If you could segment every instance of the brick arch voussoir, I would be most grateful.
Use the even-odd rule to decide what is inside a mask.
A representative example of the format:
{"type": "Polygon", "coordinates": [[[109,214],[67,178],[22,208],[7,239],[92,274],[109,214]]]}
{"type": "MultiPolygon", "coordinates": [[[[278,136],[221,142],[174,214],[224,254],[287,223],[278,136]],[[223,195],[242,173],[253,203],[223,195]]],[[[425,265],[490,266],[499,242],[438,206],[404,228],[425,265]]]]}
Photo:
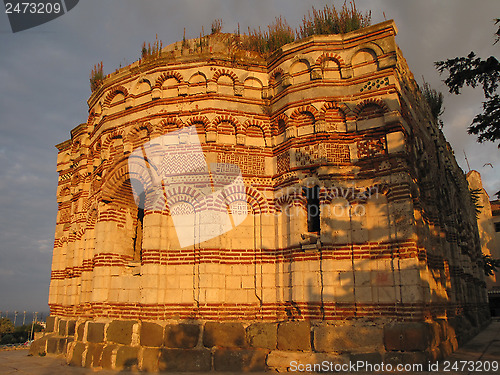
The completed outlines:
{"type": "Polygon", "coordinates": [[[172,116],[162,120],[158,125],[159,128],[163,134],[167,133],[169,131],[181,129],[184,127],[184,124],[180,118],[172,116]]]}
{"type": "Polygon", "coordinates": [[[230,115],[222,115],[218,116],[213,120],[211,125],[212,125],[215,130],[221,122],[226,121],[230,123],[235,127],[237,135],[238,134],[243,134],[246,130],[242,124],[234,117],[230,115]]]}
{"type": "Polygon", "coordinates": [[[159,76],[155,82],[154,88],[161,88],[161,87],[164,82],[165,81],[170,78],[175,78],[179,84],[183,83],[184,80],[182,76],[179,72],[175,71],[171,71],[163,73],[159,76]]]}
{"type": "Polygon", "coordinates": [[[209,128],[210,122],[206,116],[193,116],[186,121],[186,127],[189,126],[193,126],[197,124],[203,124],[203,127],[206,132],[209,128]]]}
{"type": "Polygon", "coordinates": [[[101,148],[104,149],[108,148],[111,144],[114,139],[118,139],[121,138],[123,142],[124,138],[124,133],[123,129],[115,129],[106,135],[103,142],[101,144],[101,148]]]}
{"type": "Polygon", "coordinates": [[[387,105],[384,100],[375,98],[371,98],[367,99],[362,101],[363,102],[358,103],[353,112],[357,117],[367,105],[376,105],[380,107],[383,111],[385,113],[389,112],[389,109],[387,105]]]}
{"type": "Polygon", "coordinates": [[[236,74],[232,71],[228,69],[218,69],[214,74],[212,78],[213,81],[217,82],[220,77],[222,76],[226,76],[232,79],[234,85],[239,84],[239,80],[236,74]]]}
{"type": "Polygon", "coordinates": [[[326,114],[328,110],[333,109],[337,109],[342,112],[346,119],[351,111],[349,107],[344,103],[330,102],[326,102],[321,109],[320,114],[320,118],[321,120],[325,120],[326,114]]]}
{"type": "Polygon", "coordinates": [[[206,208],[206,201],[205,196],[198,191],[190,187],[170,187],[166,189],[167,202],[171,211],[171,207],[181,202],[187,203],[193,206],[193,209],[197,212],[206,208]]]}
{"type": "Polygon", "coordinates": [[[341,56],[337,54],[332,52],[327,52],[329,53],[325,53],[318,57],[316,61],[316,65],[321,66],[324,62],[329,60],[331,61],[335,61],[339,66],[339,68],[343,68],[347,66],[341,56]]]}
{"type": "Polygon", "coordinates": [[[123,86],[119,86],[110,90],[110,91],[106,96],[104,100],[103,106],[108,108],[112,100],[116,95],[120,93],[124,95],[125,97],[126,98],[129,94],[127,89],[123,86]]]}
{"type": "Polygon", "coordinates": [[[290,117],[290,119],[294,120],[294,121],[302,114],[306,112],[308,112],[312,114],[314,118],[315,122],[316,121],[321,117],[319,112],[314,106],[310,105],[305,105],[307,106],[302,106],[294,110],[290,117]]]}
{"type": "Polygon", "coordinates": [[[243,128],[245,133],[246,134],[248,127],[253,126],[255,126],[261,129],[264,137],[270,137],[271,135],[271,130],[269,124],[264,122],[253,119],[254,120],[248,120],[243,124],[243,128]]]}

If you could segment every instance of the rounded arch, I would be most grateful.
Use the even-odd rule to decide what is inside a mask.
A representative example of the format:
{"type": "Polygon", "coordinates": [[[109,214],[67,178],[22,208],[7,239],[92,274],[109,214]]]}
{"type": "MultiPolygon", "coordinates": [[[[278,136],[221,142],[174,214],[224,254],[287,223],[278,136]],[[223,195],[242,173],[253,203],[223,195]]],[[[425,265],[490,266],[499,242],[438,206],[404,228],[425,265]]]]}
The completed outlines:
{"type": "Polygon", "coordinates": [[[245,134],[247,133],[247,129],[251,126],[253,126],[257,127],[261,129],[264,137],[270,137],[271,135],[271,130],[269,124],[260,121],[255,119],[250,119],[245,122],[243,126],[245,134]]]}
{"type": "Polygon", "coordinates": [[[144,142],[149,141],[153,132],[153,128],[151,124],[152,123],[146,122],[145,123],[137,124],[133,126],[132,127],[129,131],[127,135],[127,141],[133,143],[137,142],[143,138],[144,142]]]}
{"type": "Polygon", "coordinates": [[[341,56],[335,53],[331,52],[327,53],[324,53],[320,56],[318,57],[316,61],[316,65],[320,66],[324,66],[324,64],[328,61],[332,61],[338,64],[339,68],[344,68],[346,65],[344,61],[341,56]]]}
{"type": "Polygon", "coordinates": [[[349,61],[350,65],[353,65],[353,58],[360,52],[366,52],[370,54],[374,57],[375,60],[378,60],[378,57],[384,54],[384,52],[382,48],[377,44],[373,42],[368,42],[360,45],[356,50],[352,51],[351,52],[347,59],[349,61]]]}
{"type": "Polygon", "coordinates": [[[166,119],[164,119],[160,122],[159,127],[164,134],[173,131],[181,129],[184,127],[184,124],[180,118],[176,117],[170,117],[166,119]]]}
{"type": "Polygon", "coordinates": [[[159,76],[156,80],[154,87],[156,88],[160,88],[167,79],[174,78],[180,85],[183,81],[183,77],[179,72],[175,71],[167,71],[169,72],[165,72],[159,76]]]}
{"type": "Polygon", "coordinates": [[[233,82],[235,85],[239,83],[239,80],[236,74],[232,71],[228,69],[218,69],[214,74],[212,78],[213,81],[217,82],[220,77],[222,76],[226,76],[230,78],[233,82]]]}
{"type": "Polygon", "coordinates": [[[205,74],[206,73],[204,73],[200,71],[195,72],[197,73],[192,74],[190,78],[189,79],[189,84],[205,83],[205,85],[208,80],[205,74]]]}
{"type": "MultiPolygon", "coordinates": [[[[221,123],[227,123],[231,124],[234,128],[234,133],[237,134],[244,134],[244,130],[242,126],[236,118],[230,115],[220,115],[215,118],[212,122],[213,127],[218,130],[220,127],[221,123]]],[[[226,129],[224,130],[229,130],[230,132],[230,129],[226,129]]]]}
{"type": "Polygon", "coordinates": [[[288,126],[289,118],[286,114],[280,114],[279,116],[275,118],[274,122],[273,131],[273,135],[278,135],[286,132],[286,128],[288,126]]]}
{"type": "Polygon", "coordinates": [[[386,103],[381,99],[370,98],[370,99],[365,100],[358,104],[353,111],[354,114],[358,120],[366,119],[370,118],[383,116],[383,114],[389,112],[389,109],[386,103]]]}
{"type": "Polygon", "coordinates": [[[150,80],[144,76],[140,76],[133,85],[132,93],[136,94],[140,94],[146,92],[150,92],[153,87],[153,86],[150,80]],[[147,88],[146,86],[142,87],[143,85],[147,85],[147,88]]]}
{"type": "Polygon", "coordinates": [[[121,94],[126,98],[127,98],[128,94],[129,94],[127,89],[123,86],[120,86],[113,88],[109,91],[104,100],[104,107],[108,108],[110,106],[111,102],[115,96],[121,94]]]}
{"type": "Polygon", "coordinates": [[[187,122],[186,121],[186,126],[195,126],[198,132],[199,131],[204,132],[208,131],[210,126],[210,122],[206,116],[195,116],[190,118],[189,118],[187,122]]]}
{"type": "Polygon", "coordinates": [[[196,213],[197,212],[206,209],[206,198],[204,194],[192,187],[188,186],[184,184],[178,185],[171,185],[165,188],[165,191],[169,210],[172,211],[172,207],[180,203],[187,203],[191,205],[196,213]]]}
{"type": "Polygon", "coordinates": [[[293,123],[296,127],[314,125],[316,121],[320,118],[320,114],[315,107],[311,105],[306,105],[308,106],[303,106],[296,109],[294,111],[290,117],[293,123]]]}

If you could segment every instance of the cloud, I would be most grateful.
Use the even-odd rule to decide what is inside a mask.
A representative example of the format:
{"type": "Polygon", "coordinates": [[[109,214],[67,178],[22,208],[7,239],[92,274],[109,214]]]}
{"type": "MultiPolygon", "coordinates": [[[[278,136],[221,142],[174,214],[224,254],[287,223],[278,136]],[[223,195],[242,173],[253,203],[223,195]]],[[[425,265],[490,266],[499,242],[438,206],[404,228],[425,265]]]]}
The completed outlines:
{"type": "MultiPolygon", "coordinates": [[[[249,27],[265,27],[280,15],[285,16],[292,27],[297,26],[306,12],[313,6],[320,9],[328,0],[197,0],[175,1],[153,0],[86,0],[79,3],[71,12],[53,21],[28,31],[11,34],[5,15],[0,16],[0,44],[2,48],[0,60],[0,207],[2,214],[0,218],[0,306],[2,310],[42,309],[47,303],[52,247],[57,206],[55,195],[57,182],[55,145],[69,138],[69,131],[87,119],[88,109],[86,102],[90,94],[89,75],[92,66],[102,60],[107,73],[114,71],[121,64],[130,63],[139,58],[142,43],[153,41],[156,33],[165,45],[182,39],[184,27],[188,37],[197,37],[203,28],[208,33],[213,19],[223,18],[225,32],[233,32],[240,25],[242,32],[249,27]]],[[[494,28],[491,19],[498,14],[498,0],[476,2],[451,0],[441,1],[357,0],[358,8],[363,11],[371,9],[374,22],[392,18],[396,21],[399,32],[397,40],[417,81],[423,76],[434,87],[446,92],[433,63],[438,60],[464,55],[473,50],[483,57],[498,53],[498,46],[492,47],[494,28]]],[[[462,149],[466,151],[470,166],[482,173],[483,181],[490,196],[500,188],[500,156],[495,144],[478,144],[474,136],[466,135],[467,126],[481,107],[482,95],[478,90],[465,90],[461,96],[447,95],[444,131],[462,168],[467,169],[462,149]],[[491,162],[494,168],[482,165],[491,162]]]]}

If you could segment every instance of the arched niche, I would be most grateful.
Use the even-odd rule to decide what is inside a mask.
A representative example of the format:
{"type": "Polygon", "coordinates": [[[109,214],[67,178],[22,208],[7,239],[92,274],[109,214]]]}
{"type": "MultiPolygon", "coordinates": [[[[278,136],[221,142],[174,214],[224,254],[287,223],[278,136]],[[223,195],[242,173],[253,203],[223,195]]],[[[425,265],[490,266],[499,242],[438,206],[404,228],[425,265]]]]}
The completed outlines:
{"type": "Polygon", "coordinates": [[[252,77],[248,77],[244,82],[244,92],[243,96],[247,98],[258,99],[262,99],[262,92],[263,86],[261,82],[261,81],[256,78],[252,77]]]}
{"type": "Polygon", "coordinates": [[[355,53],[351,61],[354,77],[361,76],[365,74],[374,72],[378,70],[378,61],[376,52],[372,49],[368,48],[363,48],[355,53]]]}

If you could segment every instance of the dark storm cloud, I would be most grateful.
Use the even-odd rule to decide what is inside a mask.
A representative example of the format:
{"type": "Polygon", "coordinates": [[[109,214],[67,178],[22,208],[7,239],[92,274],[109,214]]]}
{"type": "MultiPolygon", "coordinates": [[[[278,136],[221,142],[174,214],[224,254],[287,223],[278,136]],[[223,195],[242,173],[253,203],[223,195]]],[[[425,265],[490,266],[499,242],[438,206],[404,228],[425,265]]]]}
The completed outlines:
{"type": "MultiPolygon", "coordinates": [[[[139,59],[142,42],[152,42],[156,33],[165,45],[182,39],[185,27],[187,38],[198,37],[203,28],[208,34],[212,20],[222,18],[225,32],[236,31],[239,22],[242,33],[249,27],[266,27],[276,16],[283,15],[292,27],[298,26],[304,14],[313,6],[320,8],[328,1],[278,0],[157,0],[86,0],[80,2],[71,12],[51,22],[30,30],[12,34],[5,14],[0,14],[0,299],[0,310],[46,310],[56,211],[55,191],[57,182],[55,145],[69,138],[69,131],[87,119],[87,100],[90,94],[88,78],[92,66],[103,60],[105,73],[139,59]]],[[[358,8],[363,11],[371,9],[374,23],[389,19],[395,19],[399,31],[397,41],[417,81],[422,83],[422,76],[435,88],[447,92],[433,65],[434,61],[465,55],[472,51],[483,57],[498,55],[500,44],[493,46],[495,28],[491,19],[500,16],[500,6],[498,0],[472,2],[466,0],[414,1],[357,0],[358,8]]],[[[461,96],[445,95],[444,131],[463,169],[467,169],[463,154],[465,149],[471,167],[482,173],[484,183],[490,195],[500,189],[500,156],[495,144],[478,144],[473,136],[467,135],[466,128],[481,107],[482,96],[479,90],[465,89],[461,96]],[[482,166],[486,163],[492,163],[494,168],[482,166]]]]}

